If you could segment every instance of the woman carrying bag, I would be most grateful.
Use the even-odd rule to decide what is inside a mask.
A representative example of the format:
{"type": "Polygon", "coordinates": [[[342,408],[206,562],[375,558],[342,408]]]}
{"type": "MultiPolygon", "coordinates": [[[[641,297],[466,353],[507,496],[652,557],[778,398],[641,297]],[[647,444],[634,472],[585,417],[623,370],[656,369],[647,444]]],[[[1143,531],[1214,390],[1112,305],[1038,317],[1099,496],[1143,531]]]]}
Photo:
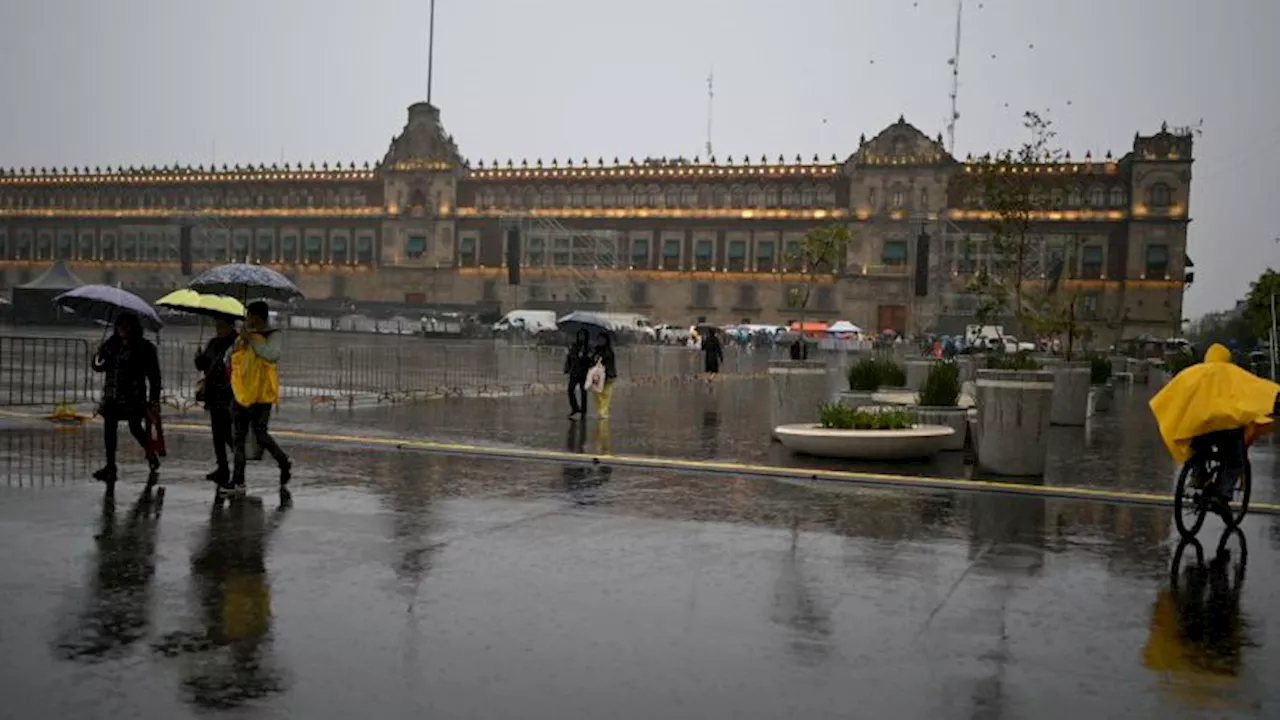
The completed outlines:
{"type": "Polygon", "coordinates": [[[598,418],[606,421],[609,417],[612,391],[617,378],[616,361],[610,333],[602,332],[597,335],[596,342],[591,354],[592,368],[588,373],[586,385],[594,397],[598,418]]]}

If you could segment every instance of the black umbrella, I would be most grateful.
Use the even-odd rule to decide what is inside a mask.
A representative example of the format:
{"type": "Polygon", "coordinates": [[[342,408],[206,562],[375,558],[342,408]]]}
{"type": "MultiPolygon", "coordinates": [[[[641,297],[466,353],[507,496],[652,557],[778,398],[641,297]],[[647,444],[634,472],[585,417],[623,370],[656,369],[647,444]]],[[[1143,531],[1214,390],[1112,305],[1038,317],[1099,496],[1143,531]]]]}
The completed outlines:
{"type": "Polygon", "coordinates": [[[280,273],[260,265],[244,264],[237,263],[218,266],[206,271],[190,282],[189,288],[201,293],[223,295],[243,300],[254,299],[261,299],[287,302],[304,297],[298,288],[280,273]]]}
{"type": "Polygon", "coordinates": [[[617,324],[598,314],[584,311],[576,311],[557,319],[557,326],[565,335],[574,336],[580,330],[586,330],[593,341],[597,335],[603,332],[614,336],[618,329],[617,324]]]}

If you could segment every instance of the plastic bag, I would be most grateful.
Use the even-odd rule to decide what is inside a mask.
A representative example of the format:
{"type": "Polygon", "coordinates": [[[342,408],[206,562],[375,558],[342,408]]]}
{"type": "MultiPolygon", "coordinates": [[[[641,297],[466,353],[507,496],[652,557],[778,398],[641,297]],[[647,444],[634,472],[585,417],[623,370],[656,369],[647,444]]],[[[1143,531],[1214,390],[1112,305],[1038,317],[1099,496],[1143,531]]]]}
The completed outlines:
{"type": "Polygon", "coordinates": [[[598,361],[591,369],[588,373],[584,385],[588,392],[598,393],[603,391],[606,379],[606,373],[602,362],[598,361]]]}

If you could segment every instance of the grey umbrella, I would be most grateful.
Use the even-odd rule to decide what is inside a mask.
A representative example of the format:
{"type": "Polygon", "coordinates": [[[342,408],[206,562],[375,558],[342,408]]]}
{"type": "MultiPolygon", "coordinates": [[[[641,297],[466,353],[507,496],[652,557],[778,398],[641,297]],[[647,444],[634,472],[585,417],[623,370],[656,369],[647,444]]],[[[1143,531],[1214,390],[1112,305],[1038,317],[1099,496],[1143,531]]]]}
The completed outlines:
{"type": "Polygon", "coordinates": [[[81,286],[55,297],[54,302],[79,316],[103,322],[110,323],[122,313],[130,313],[136,315],[145,329],[157,332],[163,327],[163,323],[154,309],[137,295],[113,286],[92,284],[81,286]]]}
{"type": "Polygon", "coordinates": [[[191,281],[188,287],[200,293],[224,295],[242,300],[259,299],[273,300],[283,302],[303,298],[302,294],[292,282],[279,273],[261,265],[243,264],[236,263],[218,266],[204,272],[191,281]]]}

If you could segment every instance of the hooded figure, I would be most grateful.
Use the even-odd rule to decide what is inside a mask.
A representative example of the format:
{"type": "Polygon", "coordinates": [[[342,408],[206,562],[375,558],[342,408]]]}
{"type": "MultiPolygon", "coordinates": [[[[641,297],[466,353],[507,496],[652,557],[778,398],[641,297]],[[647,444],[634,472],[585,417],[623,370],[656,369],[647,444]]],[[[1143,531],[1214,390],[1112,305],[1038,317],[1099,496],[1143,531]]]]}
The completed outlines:
{"type": "Polygon", "coordinates": [[[585,329],[579,329],[574,340],[567,353],[564,365],[564,372],[568,377],[568,394],[571,407],[570,419],[580,416],[585,416],[587,407],[585,381],[592,364],[592,352],[589,342],[589,332],[585,329]]]}
{"type": "Polygon", "coordinates": [[[1235,480],[1243,466],[1245,450],[1262,430],[1270,426],[1280,390],[1280,385],[1258,377],[1231,363],[1230,350],[1220,344],[1214,344],[1207,351],[1203,362],[1182,370],[1149,401],[1166,447],[1177,462],[1184,463],[1199,449],[1210,445],[1218,448],[1223,466],[1221,492],[1228,500],[1234,490],[1235,480]]]}

